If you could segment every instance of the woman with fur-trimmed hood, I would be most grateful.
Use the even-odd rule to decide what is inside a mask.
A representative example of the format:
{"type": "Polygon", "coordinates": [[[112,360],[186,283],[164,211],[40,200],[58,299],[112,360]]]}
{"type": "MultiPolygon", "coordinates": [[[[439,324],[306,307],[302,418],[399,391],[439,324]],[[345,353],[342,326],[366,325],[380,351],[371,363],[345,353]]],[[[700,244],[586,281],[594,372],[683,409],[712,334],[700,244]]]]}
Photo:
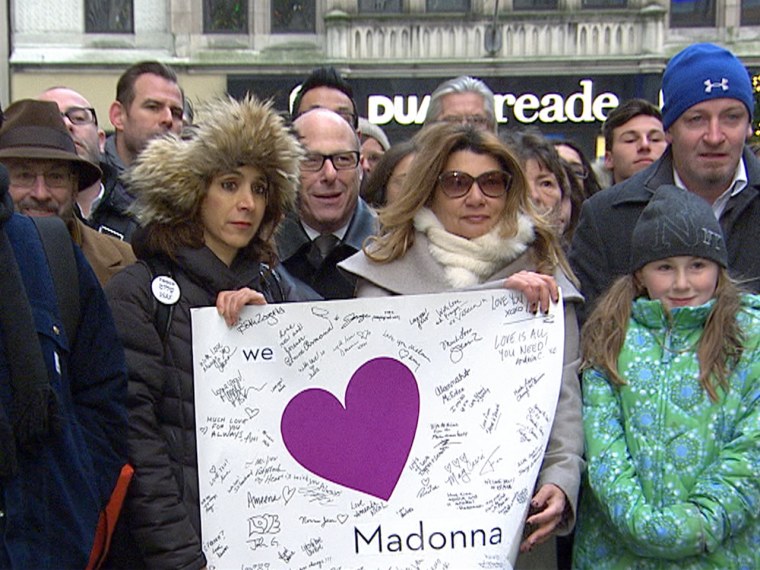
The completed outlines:
{"type": "Polygon", "coordinates": [[[229,325],[235,323],[243,305],[317,298],[315,293],[296,289],[287,275],[268,269],[277,262],[273,236],[279,222],[295,200],[302,150],[297,140],[269,104],[248,96],[245,100],[219,99],[198,110],[198,123],[180,136],[168,135],[150,142],[128,174],[128,185],[136,197],[135,210],[143,227],[134,235],[133,246],[139,262],[116,275],[108,284],[107,293],[126,353],[129,373],[129,460],[136,470],[111,556],[112,566],[132,569],[146,567],[197,569],[206,566],[201,544],[194,413],[190,308],[215,305],[229,325]],[[167,323],[161,322],[151,285],[155,275],[171,275],[180,294],[167,323]]]}

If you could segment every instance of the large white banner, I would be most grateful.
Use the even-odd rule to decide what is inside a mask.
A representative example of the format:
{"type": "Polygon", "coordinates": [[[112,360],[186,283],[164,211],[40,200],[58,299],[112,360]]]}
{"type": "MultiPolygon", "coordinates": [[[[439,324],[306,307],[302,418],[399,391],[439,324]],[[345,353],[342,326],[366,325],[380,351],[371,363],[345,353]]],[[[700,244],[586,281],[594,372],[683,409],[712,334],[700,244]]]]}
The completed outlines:
{"type": "Polygon", "coordinates": [[[211,569],[432,569],[511,568],[516,558],[524,520],[552,424],[561,380],[564,322],[561,302],[546,315],[531,315],[520,293],[504,290],[246,307],[237,326],[229,329],[213,308],[192,310],[196,423],[203,545],[211,569]]]}

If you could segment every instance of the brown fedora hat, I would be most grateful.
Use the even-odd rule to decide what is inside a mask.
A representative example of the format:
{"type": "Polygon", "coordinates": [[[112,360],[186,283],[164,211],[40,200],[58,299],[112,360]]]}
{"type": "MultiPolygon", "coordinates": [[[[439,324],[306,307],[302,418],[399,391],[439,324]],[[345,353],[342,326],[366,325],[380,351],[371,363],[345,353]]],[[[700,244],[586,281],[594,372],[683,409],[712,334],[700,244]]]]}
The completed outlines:
{"type": "Polygon", "coordinates": [[[78,173],[79,189],[88,188],[100,180],[102,173],[98,166],[77,155],[74,143],[61,115],[57,104],[53,102],[24,99],[13,103],[4,111],[5,120],[0,129],[0,161],[5,158],[28,159],[61,160],[69,162],[78,173]]]}

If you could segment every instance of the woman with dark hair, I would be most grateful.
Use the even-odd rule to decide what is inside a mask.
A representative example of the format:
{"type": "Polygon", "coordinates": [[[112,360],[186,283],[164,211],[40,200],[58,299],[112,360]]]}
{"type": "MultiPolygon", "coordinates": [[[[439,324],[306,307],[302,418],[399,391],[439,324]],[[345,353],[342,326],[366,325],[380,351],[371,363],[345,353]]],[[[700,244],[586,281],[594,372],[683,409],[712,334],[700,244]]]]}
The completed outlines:
{"type": "Polygon", "coordinates": [[[295,200],[302,152],[300,144],[270,106],[248,97],[242,101],[217,100],[196,111],[197,125],[180,136],[170,135],[151,141],[128,174],[128,185],[136,197],[136,211],[142,226],[132,242],[139,262],[116,275],[108,284],[107,292],[117,327],[125,347],[129,378],[129,460],[135,470],[123,516],[128,531],[112,555],[112,564],[125,568],[153,567],[198,569],[206,566],[200,538],[200,514],[196,455],[192,347],[190,311],[194,307],[215,306],[229,326],[236,322],[243,305],[301,299],[286,277],[275,275],[270,267],[276,262],[273,234],[282,217],[295,200]],[[159,323],[157,315],[159,303],[174,303],[169,323],[159,323]]]}
{"type": "Polygon", "coordinates": [[[573,172],[581,184],[582,190],[582,200],[584,200],[601,190],[601,186],[591,165],[578,145],[573,141],[566,139],[560,139],[552,141],[560,157],[570,165],[573,172]]]}
{"type": "Polygon", "coordinates": [[[389,148],[375,166],[362,191],[363,198],[371,205],[375,207],[382,207],[396,199],[399,195],[403,186],[403,182],[415,153],[415,146],[412,140],[395,144],[389,148]]]}
{"type": "Polygon", "coordinates": [[[510,132],[507,136],[505,142],[519,158],[526,176],[531,198],[535,206],[554,223],[566,248],[569,244],[579,216],[582,199],[578,194],[581,190],[579,181],[573,178],[572,168],[563,161],[552,143],[537,130],[531,130],[510,132]]]}
{"type": "Polygon", "coordinates": [[[576,307],[581,300],[554,227],[534,209],[520,164],[495,134],[463,125],[441,123],[424,128],[414,139],[418,150],[399,199],[380,211],[381,232],[367,241],[363,250],[339,265],[358,276],[357,293],[358,297],[435,293],[476,288],[506,288],[522,290],[534,311],[548,312],[550,297],[556,301],[558,284],[563,290],[565,319],[564,367],[555,418],[528,516],[518,567],[556,568],[553,535],[569,533],[574,523],[577,494],[583,467],[580,389],[577,376],[579,357],[576,307]]]}

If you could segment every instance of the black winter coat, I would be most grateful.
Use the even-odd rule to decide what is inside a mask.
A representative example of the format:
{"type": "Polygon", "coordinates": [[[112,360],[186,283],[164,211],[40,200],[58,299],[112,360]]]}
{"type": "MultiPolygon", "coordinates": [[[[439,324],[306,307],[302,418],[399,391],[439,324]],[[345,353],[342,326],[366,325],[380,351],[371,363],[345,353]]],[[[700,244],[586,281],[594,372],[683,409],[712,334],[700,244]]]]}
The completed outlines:
{"type": "MultiPolygon", "coordinates": [[[[151,293],[152,274],[145,262],[132,265],[111,279],[106,290],[126,353],[129,381],[129,459],[135,469],[123,516],[123,523],[110,560],[111,567],[135,569],[145,567],[195,570],[207,565],[201,546],[194,407],[194,396],[190,308],[214,306],[218,292],[246,287],[262,291],[270,302],[277,300],[259,286],[261,264],[237,258],[229,268],[207,248],[181,250],[172,272],[181,292],[180,299],[174,309],[168,333],[163,344],[156,326],[156,302],[151,293]]],[[[293,289],[291,280],[286,276],[281,280],[284,300],[315,299],[314,294],[293,289]]]]}
{"type": "Polygon", "coordinates": [[[102,171],[103,195],[86,223],[98,231],[131,243],[133,234],[138,228],[137,220],[129,210],[135,198],[129,193],[121,178],[125,168],[116,150],[115,141],[115,135],[111,135],[106,141],[105,150],[100,165],[102,171]]]}

